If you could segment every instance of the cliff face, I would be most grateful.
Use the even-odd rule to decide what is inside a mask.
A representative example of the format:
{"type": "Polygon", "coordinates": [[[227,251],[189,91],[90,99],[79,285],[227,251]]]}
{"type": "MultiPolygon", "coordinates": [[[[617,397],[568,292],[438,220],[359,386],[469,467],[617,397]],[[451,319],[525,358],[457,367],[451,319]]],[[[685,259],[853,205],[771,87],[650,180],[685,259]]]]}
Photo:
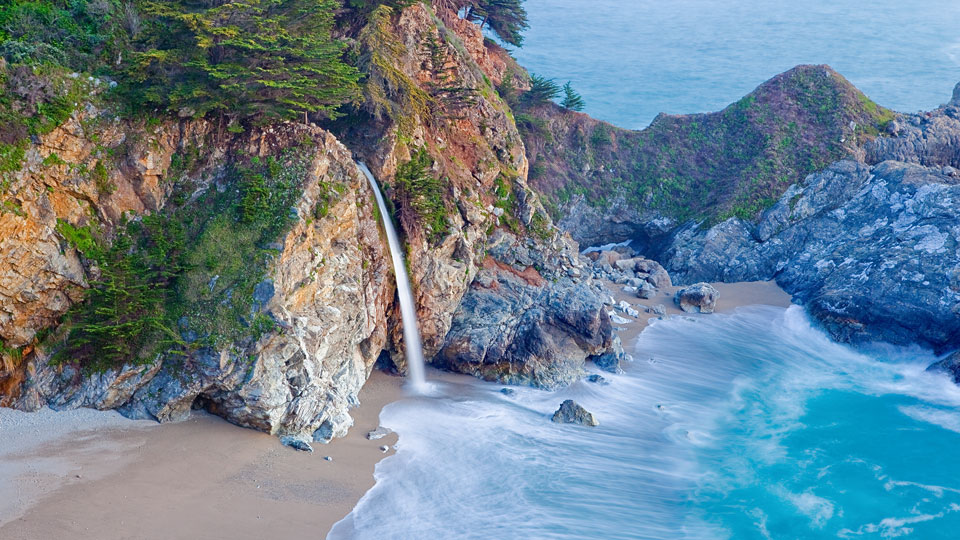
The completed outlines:
{"type": "Polygon", "coordinates": [[[318,127],[289,123],[234,132],[203,120],[121,121],[106,107],[82,106],[61,126],[34,140],[0,196],[0,336],[3,340],[0,393],[3,404],[33,411],[41,406],[115,408],[132,417],[178,420],[199,405],[238,424],[301,441],[323,441],[344,434],[359,390],[384,349],[403,372],[402,339],[392,273],[372,194],[354,159],[367,161],[391,200],[404,240],[426,354],[444,368],[516,383],[552,386],[575,380],[589,357],[621,355],[597,292],[582,274],[576,243],[558,231],[526,182],[526,153],[510,111],[491,86],[504,77],[506,62],[475,26],[442,9],[439,19],[427,5],[418,4],[381,18],[357,38],[390,53],[370,71],[384,86],[372,86],[370,108],[331,127],[339,136],[318,127]],[[99,311],[82,309],[114,291],[141,290],[162,289],[160,300],[142,306],[119,327],[97,319],[99,311]],[[148,337],[105,368],[95,347],[104,326],[117,333],[144,320],[148,337]],[[486,339],[497,344],[463,353],[472,337],[495,327],[499,331],[486,339]],[[478,311],[472,306],[490,301],[516,308],[478,311]],[[491,282],[514,282],[521,275],[521,287],[491,288],[491,282]],[[517,317],[516,309],[540,310],[538,317],[517,317]]]}
{"type": "MultiPolygon", "coordinates": [[[[386,318],[394,287],[385,250],[374,219],[372,194],[346,148],[326,131],[291,124],[218,140],[206,122],[165,123],[155,128],[108,122],[108,130],[83,129],[97,111],[82,112],[30,148],[26,163],[4,200],[17,202],[22,211],[3,215],[15,235],[5,236],[4,253],[15,254],[26,246],[45,246],[49,256],[37,256],[27,264],[17,264],[6,274],[15,276],[18,296],[5,299],[4,308],[15,315],[4,337],[9,348],[55,322],[99,275],[95,262],[83,257],[65,240],[57,219],[76,228],[95,226],[106,231],[117,228],[124,213],[172,212],[167,199],[189,185],[196,207],[204,201],[200,193],[238,190],[238,182],[226,166],[237,152],[266,159],[306,139],[310,140],[301,186],[291,212],[298,216],[274,245],[246,247],[271,251],[270,262],[253,293],[254,319],[261,314],[275,329],[257,337],[248,321],[236,320],[244,337],[215,345],[206,342],[190,325],[203,326],[184,315],[177,330],[184,345],[174,354],[163,351],[144,365],[129,364],[93,375],[70,362],[52,363],[48,351],[55,351],[64,334],[33,348],[16,371],[26,378],[24,385],[5,396],[8,403],[30,411],[45,405],[56,408],[91,407],[103,409],[121,407],[131,416],[171,420],[183,418],[197,400],[234,423],[273,433],[321,439],[344,433],[351,422],[347,413],[386,340],[386,318]],[[183,176],[194,181],[171,178],[171,157],[191,151],[204,155],[203,161],[183,176]],[[106,181],[75,174],[78,169],[97,169],[92,149],[113,150],[106,181]],[[338,195],[322,218],[315,209],[332,191],[338,195]]],[[[229,301],[235,290],[216,286],[228,278],[205,268],[199,275],[203,289],[220,302],[229,301]]],[[[245,242],[244,238],[223,237],[223,241],[245,242]]]]}
{"type": "MultiPolygon", "coordinates": [[[[509,59],[499,47],[485,41],[478,27],[439,7],[438,17],[420,3],[403,11],[391,31],[403,39],[403,53],[395,60],[404,75],[425,98],[429,112],[416,115],[412,127],[398,121],[385,120],[374,137],[369,133],[346,135],[377,176],[401,202],[400,224],[409,245],[408,255],[425,352],[439,366],[492,379],[545,386],[569,382],[579,375],[585,360],[612,348],[612,333],[596,292],[581,273],[576,244],[556,229],[535,192],[527,185],[527,164],[524,146],[510,110],[492,86],[507,76],[509,59]],[[593,320],[592,325],[566,327],[555,332],[570,343],[535,351],[526,345],[529,330],[517,331],[521,322],[510,310],[475,311],[476,297],[485,295],[493,268],[510,268],[529,277],[530,297],[524,305],[546,296],[581,296],[591,299],[578,307],[578,316],[593,320]],[[398,188],[398,170],[422,148],[432,157],[431,175],[444,179],[447,228],[438,240],[432,240],[415,219],[404,219],[403,194],[398,188]],[[512,251],[494,249],[506,234],[535,256],[516,258],[512,251]],[[498,328],[497,346],[469,342],[480,328],[498,328]],[[497,367],[477,369],[478,364],[497,367]],[[590,335],[580,340],[580,331],[590,335]]],[[[403,370],[399,329],[395,327],[393,361],[403,370]]],[[[563,311],[562,301],[550,309],[563,311]]]]}

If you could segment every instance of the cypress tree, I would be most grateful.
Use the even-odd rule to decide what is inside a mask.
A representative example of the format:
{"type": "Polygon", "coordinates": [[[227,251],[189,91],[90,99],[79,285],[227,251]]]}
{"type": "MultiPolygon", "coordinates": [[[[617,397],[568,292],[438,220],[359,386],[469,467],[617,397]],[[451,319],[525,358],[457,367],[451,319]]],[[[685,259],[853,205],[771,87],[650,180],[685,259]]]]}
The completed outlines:
{"type": "Polygon", "coordinates": [[[571,82],[568,81],[563,87],[564,97],[561,103],[561,106],[569,110],[576,111],[581,111],[585,108],[585,103],[581,95],[572,88],[571,82]]]}
{"type": "Polygon", "coordinates": [[[132,92],[146,102],[200,115],[210,112],[266,120],[302,118],[306,112],[333,119],[340,105],[359,96],[359,71],[341,61],[345,45],[331,36],[338,0],[233,0],[214,2],[199,0],[150,1],[143,3],[148,19],[142,42],[145,49],[134,55],[127,82],[132,92]]]}
{"type": "Polygon", "coordinates": [[[504,42],[518,47],[522,46],[523,40],[522,32],[529,27],[527,19],[527,14],[522,4],[522,0],[473,0],[468,5],[466,18],[483,26],[488,25],[504,42]]]}
{"type": "Polygon", "coordinates": [[[561,92],[560,88],[553,80],[535,74],[531,74],[530,79],[531,88],[523,94],[522,98],[523,104],[534,106],[544,104],[557,98],[561,92]]]}

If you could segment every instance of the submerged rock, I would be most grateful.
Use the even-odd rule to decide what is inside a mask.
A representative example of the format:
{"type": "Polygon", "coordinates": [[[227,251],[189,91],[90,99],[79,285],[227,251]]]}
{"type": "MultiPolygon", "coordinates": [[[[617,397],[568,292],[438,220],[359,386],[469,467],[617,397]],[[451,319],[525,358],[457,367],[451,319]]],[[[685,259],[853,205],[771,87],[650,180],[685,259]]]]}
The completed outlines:
{"type": "Polygon", "coordinates": [[[600,384],[608,384],[605,378],[598,374],[592,374],[585,379],[589,382],[600,384]]]}
{"type": "Polygon", "coordinates": [[[694,313],[697,312],[706,314],[713,313],[720,293],[713,287],[706,283],[697,283],[697,284],[678,290],[674,297],[674,301],[682,311],[694,313]]]}
{"type": "Polygon", "coordinates": [[[563,402],[553,416],[552,421],[556,423],[570,423],[588,426],[596,426],[599,424],[594,415],[572,400],[568,399],[563,402]]]}

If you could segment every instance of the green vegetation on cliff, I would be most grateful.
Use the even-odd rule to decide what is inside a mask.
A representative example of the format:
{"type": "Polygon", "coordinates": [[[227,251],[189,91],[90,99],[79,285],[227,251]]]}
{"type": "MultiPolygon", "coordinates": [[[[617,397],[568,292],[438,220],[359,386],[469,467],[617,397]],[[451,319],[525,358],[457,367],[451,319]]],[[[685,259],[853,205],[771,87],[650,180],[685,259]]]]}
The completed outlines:
{"type": "Polygon", "coordinates": [[[197,117],[210,113],[242,120],[265,121],[300,118],[312,114],[317,118],[335,117],[338,107],[359,97],[359,71],[345,61],[346,42],[333,36],[339,0],[253,0],[221,2],[198,0],[128,0],[52,0],[44,1],[10,0],[0,7],[0,57],[7,66],[6,91],[0,95],[0,116],[47,117],[43,110],[36,114],[16,108],[21,104],[66,108],[61,102],[68,99],[62,89],[31,98],[23,93],[43,83],[26,84],[29,75],[56,68],[110,78],[120,84],[111,96],[124,109],[141,112],[144,106],[197,117]]]}
{"type": "Polygon", "coordinates": [[[434,160],[425,149],[418,149],[412,156],[410,160],[399,166],[395,177],[397,198],[400,206],[400,219],[407,231],[415,230],[421,227],[426,231],[429,242],[437,244],[448,234],[448,212],[445,201],[446,182],[434,176],[432,169],[434,160]]]}
{"type": "Polygon", "coordinates": [[[264,279],[279,240],[295,218],[291,210],[300,194],[313,146],[309,142],[286,149],[280,155],[263,158],[234,155],[225,179],[235,188],[219,190],[213,185],[194,200],[189,197],[198,187],[187,175],[177,181],[176,191],[166,212],[143,217],[125,224],[110,242],[92,226],[74,227],[62,221],[57,225],[59,233],[99,269],[99,277],[92,281],[84,301],[74,306],[68,314],[69,339],[56,357],[56,361],[75,363],[90,371],[100,371],[126,363],[150,363],[156,354],[211,345],[226,346],[257,338],[274,324],[270,317],[262,313],[262,300],[256,300],[255,289],[264,279]]]}
{"type": "Polygon", "coordinates": [[[791,184],[856,150],[867,138],[876,136],[894,114],[872,102],[841,76],[825,66],[801,66],[768,81],[743,99],[716,113],[675,116],[661,115],[644,131],[628,131],[549,105],[523,108],[524,100],[519,100],[526,122],[518,122],[526,141],[532,170],[542,171],[530,180],[545,195],[554,210],[580,195],[592,206],[603,207],[614,197],[622,196],[627,204],[641,212],[655,211],[679,220],[696,219],[712,223],[734,216],[750,220],[771,204],[791,184]]]}
{"type": "Polygon", "coordinates": [[[209,112],[258,120],[291,119],[311,113],[324,117],[334,116],[339,105],[358,97],[359,72],[341,60],[346,45],[331,37],[335,11],[340,5],[336,0],[247,0],[243,2],[201,2],[194,0],[141,1],[146,20],[143,29],[134,38],[137,47],[125,71],[126,90],[135,101],[201,116],[209,112]]]}

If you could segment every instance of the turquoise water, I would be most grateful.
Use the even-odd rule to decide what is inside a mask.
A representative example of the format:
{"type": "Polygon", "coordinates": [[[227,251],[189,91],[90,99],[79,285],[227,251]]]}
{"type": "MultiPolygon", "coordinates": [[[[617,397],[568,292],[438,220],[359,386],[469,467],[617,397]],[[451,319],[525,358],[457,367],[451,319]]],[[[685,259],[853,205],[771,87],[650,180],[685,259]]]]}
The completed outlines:
{"type": "Polygon", "coordinates": [[[957,538],[960,522],[960,464],[952,457],[960,444],[960,389],[944,376],[923,371],[933,358],[920,350],[883,349],[862,353],[834,343],[812,326],[800,308],[751,307],[726,316],[680,317],[656,323],[642,334],[624,375],[607,375],[607,386],[580,382],[556,393],[520,388],[510,397],[499,392],[501,386],[461,377],[436,380],[430,396],[407,399],[387,406],[380,421],[401,433],[398,453],[377,465],[377,484],[328,538],[393,539],[732,539],[911,538],[929,540],[957,538]],[[550,423],[549,416],[564,398],[574,398],[597,415],[601,425],[594,429],[550,423]]]}
{"type": "Polygon", "coordinates": [[[740,98],[768,78],[801,63],[829,64],[879,103],[906,112],[931,109],[947,101],[960,76],[960,3],[955,0],[876,0],[869,2],[850,0],[754,0],[746,1],[680,0],[526,0],[531,25],[524,46],[514,52],[522,64],[536,73],[562,81],[571,80],[585,97],[589,114],[627,128],[644,128],[658,112],[683,113],[715,111],[740,98]]]}

